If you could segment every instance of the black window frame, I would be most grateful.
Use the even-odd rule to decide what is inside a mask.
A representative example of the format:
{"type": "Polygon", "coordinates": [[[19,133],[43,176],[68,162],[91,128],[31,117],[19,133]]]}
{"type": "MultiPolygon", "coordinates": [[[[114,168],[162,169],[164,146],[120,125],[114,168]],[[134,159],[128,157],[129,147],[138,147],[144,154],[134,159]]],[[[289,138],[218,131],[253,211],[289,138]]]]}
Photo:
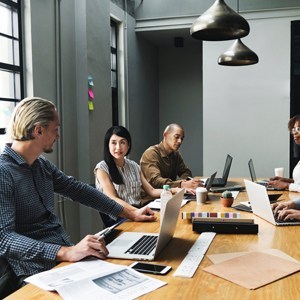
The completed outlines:
{"type": "Polygon", "coordinates": [[[118,93],[119,95],[118,80],[118,23],[112,19],[111,20],[110,24],[111,26],[111,31],[114,31],[114,34],[111,33],[111,37],[114,36],[115,40],[110,42],[111,62],[111,84],[112,106],[112,125],[119,125],[119,98],[118,93]],[[115,87],[113,84],[113,76],[115,79],[115,87]],[[113,60],[115,60],[115,67],[113,67],[113,60]]]}
{"type": "MultiPolygon", "coordinates": [[[[21,0],[17,0],[13,1],[9,0],[0,0],[0,3],[9,6],[13,10],[17,12],[18,25],[18,39],[12,35],[8,35],[0,32],[0,36],[14,40],[18,40],[19,44],[18,50],[19,52],[19,66],[12,64],[5,63],[0,61],[0,69],[9,72],[16,73],[20,73],[20,82],[19,80],[20,88],[20,98],[5,98],[0,96],[0,101],[12,102],[16,105],[24,96],[24,87],[23,54],[23,46],[22,39],[23,35],[22,20],[22,15],[21,0]]],[[[0,128],[0,135],[5,134],[5,128],[0,128]]],[[[14,89],[16,89],[16,83],[14,80],[14,89]]],[[[12,51],[14,52],[16,48],[12,47],[12,51]]],[[[12,26],[16,25],[12,21],[12,26]]]]}

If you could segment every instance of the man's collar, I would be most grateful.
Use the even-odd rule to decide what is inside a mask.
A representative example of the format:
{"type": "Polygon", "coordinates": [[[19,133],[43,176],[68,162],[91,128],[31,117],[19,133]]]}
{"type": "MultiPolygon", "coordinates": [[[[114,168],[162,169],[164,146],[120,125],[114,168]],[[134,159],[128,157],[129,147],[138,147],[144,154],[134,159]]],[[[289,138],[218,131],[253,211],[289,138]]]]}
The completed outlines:
{"type": "Polygon", "coordinates": [[[174,152],[168,153],[163,144],[163,142],[162,140],[158,146],[160,152],[162,157],[167,157],[171,155],[173,155],[174,152]]]}
{"type": "MultiPolygon", "coordinates": [[[[3,150],[3,154],[5,154],[9,156],[16,161],[17,164],[21,165],[25,164],[28,165],[25,159],[18,153],[12,149],[10,144],[6,144],[3,150]]],[[[34,165],[36,161],[35,161],[33,165],[34,165]]]]}

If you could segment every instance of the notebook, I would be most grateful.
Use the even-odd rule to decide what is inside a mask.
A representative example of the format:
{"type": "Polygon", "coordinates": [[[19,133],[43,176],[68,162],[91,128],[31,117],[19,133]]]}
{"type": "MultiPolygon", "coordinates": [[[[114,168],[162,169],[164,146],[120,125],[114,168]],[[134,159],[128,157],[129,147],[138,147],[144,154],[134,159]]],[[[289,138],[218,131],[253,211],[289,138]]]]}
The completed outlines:
{"type": "Polygon", "coordinates": [[[125,259],[136,260],[154,260],[170,241],[173,237],[177,222],[180,209],[184,194],[184,189],[173,196],[166,205],[165,211],[161,225],[159,234],[154,233],[132,232],[124,232],[110,243],[107,246],[109,253],[108,257],[125,259]]]}
{"type": "Polygon", "coordinates": [[[254,182],[244,179],[246,189],[253,213],[258,216],[274,225],[278,226],[295,225],[300,225],[300,221],[294,221],[290,220],[288,221],[276,220],[272,210],[268,196],[267,191],[264,186],[258,184],[254,182]]]}
{"type": "Polygon", "coordinates": [[[233,158],[228,154],[227,155],[223,172],[222,178],[215,178],[212,184],[213,187],[224,187],[227,183],[228,178],[232,162],[233,158]]]}
{"type": "Polygon", "coordinates": [[[268,186],[268,182],[270,181],[266,180],[257,180],[256,173],[255,174],[254,164],[252,159],[251,158],[248,162],[249,171],[250,171],[251,180],[256,183],[264,186],[269,190],[283,190],[281,189],[277,189],[273,187],[268,186]]]}

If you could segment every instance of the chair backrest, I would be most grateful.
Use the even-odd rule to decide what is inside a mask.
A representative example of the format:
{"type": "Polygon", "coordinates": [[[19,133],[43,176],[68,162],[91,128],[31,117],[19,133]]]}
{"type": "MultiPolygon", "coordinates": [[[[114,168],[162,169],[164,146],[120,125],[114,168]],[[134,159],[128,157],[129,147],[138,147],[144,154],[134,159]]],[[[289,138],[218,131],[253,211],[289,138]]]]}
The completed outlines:
{"type": "Polygon", "coordinates": [[[16,282],[17,284],[17,278],[15,274],[8,263],[5,258],[0,258],[0,299],[2,299],[6,297],[10,294],[14,292],[18,288],[16,282]]]}

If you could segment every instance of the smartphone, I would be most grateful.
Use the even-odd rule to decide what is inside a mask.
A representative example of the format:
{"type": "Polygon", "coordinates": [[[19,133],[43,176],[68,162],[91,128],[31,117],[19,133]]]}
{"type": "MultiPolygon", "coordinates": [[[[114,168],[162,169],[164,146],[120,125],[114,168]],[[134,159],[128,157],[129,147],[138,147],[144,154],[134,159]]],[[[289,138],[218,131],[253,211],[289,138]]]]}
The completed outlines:
{"type": "Polygon", "coordinates": [[[167,266],[154,264],[138,262],[134,262],[128,267],[130,267],[137,271],[145,273],[150,273],[154,274],[163,275],[167,274],[172,268],[171,266],[167,266]]]}

